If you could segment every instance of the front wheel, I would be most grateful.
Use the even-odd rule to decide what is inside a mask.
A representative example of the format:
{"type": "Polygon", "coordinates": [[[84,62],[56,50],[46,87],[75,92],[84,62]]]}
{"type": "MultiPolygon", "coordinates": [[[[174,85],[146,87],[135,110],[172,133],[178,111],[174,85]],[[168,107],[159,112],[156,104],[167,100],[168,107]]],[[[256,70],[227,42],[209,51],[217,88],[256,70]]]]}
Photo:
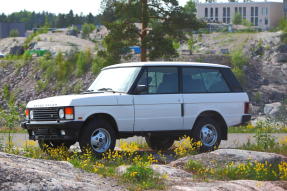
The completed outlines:
{"type": "Polygon", "coordinates": [[[100,156],[104,153],[109,150],[113,150],[115,146],[116,140],[116,135],[115,131],[113,127],[107,120],[94,118],[96,119],[91,120],[84,128],[84,130],[80,137],[79,143],[81,148],[82,152],[89,152],[89,151],[93,152],[96,156],[100,156]]]}
{"type": "Polygon", "coordinates": [[[149,147],[153,149],[154,150],[167,150],[173,145],[174,141],[174,139],[170,137],[156,136],[148,136],[150,137],[145,137],[147,143],[149,147]]]}
{"type": "Polygon", "coordinates": [[[207,117],[206,118],[202,118],[197,121],[192,132],[192,136],[195,141],[200,141],[202,144],[200,150],[204,152],[209,151],[211,151],[217,149],[220,144],[221,140],[221,132],[220,123],[219,123],[211,118],[207,117]]]}

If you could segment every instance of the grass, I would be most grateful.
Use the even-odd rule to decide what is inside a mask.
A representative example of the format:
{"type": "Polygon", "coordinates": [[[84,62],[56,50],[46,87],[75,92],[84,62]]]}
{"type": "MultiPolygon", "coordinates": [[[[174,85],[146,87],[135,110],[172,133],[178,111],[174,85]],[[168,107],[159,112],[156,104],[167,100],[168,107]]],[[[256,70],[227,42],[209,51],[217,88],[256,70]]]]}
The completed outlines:
{"type": "Polygon", "coordinates": [[[8,132],[13,133],[26,133],[28,132],[24,129],[19,127],[16,127],[11,129],[3,127],[1,128],[0,129],[0,133],[10,133],[8,132]]]}

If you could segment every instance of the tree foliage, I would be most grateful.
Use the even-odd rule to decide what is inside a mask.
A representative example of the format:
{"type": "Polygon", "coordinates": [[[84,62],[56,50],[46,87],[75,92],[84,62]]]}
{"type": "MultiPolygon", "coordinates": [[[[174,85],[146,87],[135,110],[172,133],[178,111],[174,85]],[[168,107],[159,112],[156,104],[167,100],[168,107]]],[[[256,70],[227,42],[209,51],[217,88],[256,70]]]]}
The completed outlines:
{"type": "Polygon", "coordinates": [[[95,30],[96,28],[97,27],[93,24],[91,24],[85,23],[82,27],[83,34],[83,38],[88,38],[89,34],[95,30]]]}
{"type": "Polygon", "coordinates": [[[111,0],[105,0],[104,2],[108,3],[105,8],[104,12],[108,9],[112,11],[116,19],[113,22],[105,24],[110,32],[104,40],[106,51],[99,53],[110,58],[110,64],[119,62],[122,55],[127,54],[129,46],[141,46],[141,60],[145,62],[148,58],[151,60],[158,58],[163,58],[167,59],[177,55],[173,42],[186,40],[183,30],[188,28],[189,29],[196,30],[204,24],[195,18],[195,7],[190,6],[184,8],[179,5],[177,0],[123,0],[119,1],[111,0]]]}
{"type": "Polygon", "coordinates": [[[46,12],[37,13],[35,12],[30,12],[25,10],[23,11],[17,12],[7,15],[3,14],[5,13],[0,14],[0,22],[21,22],[25,23],[26,29],[30,30],[34,28],[38,28],[44,26],[48,26],[53,28],[56,27],[62,28],[63,27],[67,27],[73,25],[88,23],[93,24],[99,24],[100,22],[100,15],[95,16],[90,13],[90,14],[86,15],[82,15],[74,14],[72,10],[70,10],[70,12],[66,14],[59,14],[57,15],[52,13],[46,12]]]}
{"type": "Polygon", "coordinates": [[[236,12],[232,19],[232,23],[236,25],[242,24],[242,18],[241,14],[237,12],[237,14],[236,12]]]}
{"type": "Polygon", "coordinates": [[[12,37],[18,37],[19,35],[19,31],[17,29],[13,29],[9,32],[9,36],[12,37]]]}

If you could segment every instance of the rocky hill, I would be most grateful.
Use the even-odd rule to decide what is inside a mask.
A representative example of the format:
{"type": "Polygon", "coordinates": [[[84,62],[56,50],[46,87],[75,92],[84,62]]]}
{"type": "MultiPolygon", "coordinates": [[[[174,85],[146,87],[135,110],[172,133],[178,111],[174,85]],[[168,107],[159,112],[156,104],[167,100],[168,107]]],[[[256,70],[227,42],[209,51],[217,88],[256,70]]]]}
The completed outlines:
{"type": "MultiPolygon", "coordinates": [[[[248,62],[241,67],[244,74],[243,85],[249,94],[256,113],[263,112],[265,104],[276,102],[282,102],[287,92],[287,45],[280,42],[281,32],[262,32],[260,33],[217,33],[197,35],[194,36],[195,42],[192,49],[193,55],[180,54],[175,60],[186,61],[192,61],[218,63],[235,67],[232,56],[236,51],[242,54],[241,57],[245,57],[248,62]]],[[[43,68],[43,58],[36,57],[28,60],[18,59],[0,59],[0,90],[7,86],[15,94],[17,103],[25,103],[31,100],[48,96],[70,93],[76,93],[87,88],[92,82],[96,76],[92,71],[91,66],[88,66],[84,72],[79,75],[67,75],[66,79],[59,81],[56,77],[44,78],[49,70],[43,68]]],[[[54,55],[61,52],[68,54],[73,52],[90,50],[92,56],[96,49],[96,45],[92,41],[69,35],[53,33],[54,34],[41,34],[34,38],[29,44],[30,49],[41,49],[48,50],[54,55]]],[[[9,38],[0,40],[0,52],[7,53],[15,53],[16,50],[23,48],[26,39],[22,38],[9,38]]],[[[67,71],[74,74],[76,67],[72,67],[66,66],[74,71],[67,71]]],[[[51,60],[50,66],[52,66],[55,60],[51,60]]],[[[3,104],[3,93],[0,102],[3,104]]],[[[187,46],[183,42],[182,47],[187,46]]]]}

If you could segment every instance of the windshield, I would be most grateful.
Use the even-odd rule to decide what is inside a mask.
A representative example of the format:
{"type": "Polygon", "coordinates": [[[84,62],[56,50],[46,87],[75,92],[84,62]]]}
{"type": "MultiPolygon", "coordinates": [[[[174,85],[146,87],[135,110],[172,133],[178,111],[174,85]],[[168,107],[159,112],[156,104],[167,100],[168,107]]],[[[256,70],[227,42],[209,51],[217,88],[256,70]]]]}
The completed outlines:
{"type": "Polygon", "coordinates": [[[123,92],[127,93],[129,89],[134,81],[140,70],[140,67],[125,67],[123,68],[114,68],[108,69],[101,71],[97,78],[96,79],[89,88],[88,91],[96,92],[101,91],[106,91],[123,92]]]}

